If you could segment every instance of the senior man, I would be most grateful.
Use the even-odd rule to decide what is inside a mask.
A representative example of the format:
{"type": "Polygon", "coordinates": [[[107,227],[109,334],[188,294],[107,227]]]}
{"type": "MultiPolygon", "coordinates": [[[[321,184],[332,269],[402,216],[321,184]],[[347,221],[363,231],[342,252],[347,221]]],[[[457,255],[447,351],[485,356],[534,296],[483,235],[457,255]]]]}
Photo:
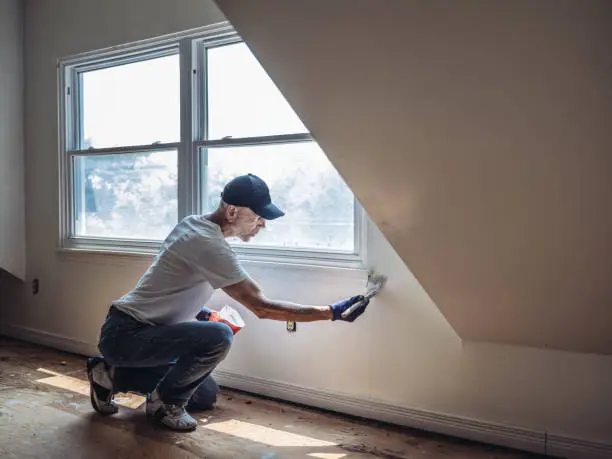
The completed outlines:
{"type": "Polygon", "coordinates": [[[328,305],[304,305],[266,298],[259,287],[246,273],[226,238],[238,237],[246,243],[265,227],[265,221],[280,218],[285,214],[271,202],[269,188],[263,180],[252,174],[237,177],[227,184],[222,192],[220,205],[213,214],[188,216],[178,223],[163,243],[155,259],[131,291],[111,304],[100,334],[99,346],[102,356],[90,358],[87,365],[92,405],[98,413],[113,414],[119,410],[112,397],[118,392],[134,392],[146,394],[146,415],[176,431],[189,431],[196,428],[197,422],[187,411],[214,407],[218,387],[210,373],[226,356],[232,343],[234,331],[224,323],[208,320],[212,311],[204,306],[216,289],[220,289],[262,319],[303,322],[337,320],[352,322],[365,311],[368,301],[346,317],[341,314],[357,301],[364,300],[363,296],[356,296],[328,305]]]}

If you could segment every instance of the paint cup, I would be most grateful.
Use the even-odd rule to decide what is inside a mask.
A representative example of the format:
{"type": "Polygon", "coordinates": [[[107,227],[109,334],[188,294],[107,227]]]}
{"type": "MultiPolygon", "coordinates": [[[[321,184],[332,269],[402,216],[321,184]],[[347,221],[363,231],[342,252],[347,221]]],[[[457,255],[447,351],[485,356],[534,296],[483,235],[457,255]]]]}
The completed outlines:
{"type": "Polygon", "coordinates": [[[238,312],[233,308],[226,304],[221,310],[212,312],[209,320],[212,321],[224,323],[228,325],[231,328],[234,335],[243,328],[245,324],[242,318],[238,312]]]}

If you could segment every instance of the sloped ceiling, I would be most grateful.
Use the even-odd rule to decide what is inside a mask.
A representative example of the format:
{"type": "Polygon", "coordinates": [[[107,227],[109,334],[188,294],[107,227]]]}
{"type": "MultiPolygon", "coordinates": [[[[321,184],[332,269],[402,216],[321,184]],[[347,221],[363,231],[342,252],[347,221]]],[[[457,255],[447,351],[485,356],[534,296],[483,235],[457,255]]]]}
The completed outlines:
{"type": "Polygon", "coordinates": [[[302,2],[282,0],[216,0],[220,8],[243,37],[342,174],[372,218],[462,338],[597,353],[612,353],[612,3],[608,1],[511,1],[311,0],[302,2]]]}

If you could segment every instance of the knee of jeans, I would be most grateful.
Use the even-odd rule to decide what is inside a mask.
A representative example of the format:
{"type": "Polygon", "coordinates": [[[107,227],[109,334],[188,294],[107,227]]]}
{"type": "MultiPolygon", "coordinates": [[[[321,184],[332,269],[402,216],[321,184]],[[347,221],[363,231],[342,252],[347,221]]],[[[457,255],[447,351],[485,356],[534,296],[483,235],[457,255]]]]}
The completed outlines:
{"type": "Polygon", "coordinates": [[[197,411],[202,410],[209,410],[214,408],[217,400],[217,393],[219,392],[219,388],[212,376],[205,379],[194,393],[189,401],[188,408],[197,411]]]}
{"type": "Polygon", "coordinates": [[[232,330],[227,324],[220,323],[219,340],[219,346],[228,352],[232,344],[234,335],[232,330]]]}
{"type": "Polygon", "coordinates": [[[216,394],[211,394],[208,399],[194,398],[190,399],[187,406],[188,410],[199,411],[206,411],[214,409],[217,401],[217,397],[216,394]]]}
{"type": "Polygon", "coordinates": [[[206,331],[207,338],[203,343],[203,352],[210,352],[211,345],[222,354],[225,355],[229,350],[233,341],[233,333],[231,329],[228,325],[221,323],[209,323],[208,329],[206,331]]]}

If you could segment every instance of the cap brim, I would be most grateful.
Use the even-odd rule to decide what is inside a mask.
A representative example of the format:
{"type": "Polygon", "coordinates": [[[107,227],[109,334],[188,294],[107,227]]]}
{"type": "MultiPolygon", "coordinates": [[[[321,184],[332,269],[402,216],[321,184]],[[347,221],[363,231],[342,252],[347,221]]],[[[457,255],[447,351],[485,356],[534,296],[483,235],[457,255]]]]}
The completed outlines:
{"type": "Polygon", "coordinates": [[[286,214],[276,206],[271,203],[264,206],[256,208],[251,208],[255,213],[261,217],[267,220],[273,220],[281,217],[286,214]]]}

